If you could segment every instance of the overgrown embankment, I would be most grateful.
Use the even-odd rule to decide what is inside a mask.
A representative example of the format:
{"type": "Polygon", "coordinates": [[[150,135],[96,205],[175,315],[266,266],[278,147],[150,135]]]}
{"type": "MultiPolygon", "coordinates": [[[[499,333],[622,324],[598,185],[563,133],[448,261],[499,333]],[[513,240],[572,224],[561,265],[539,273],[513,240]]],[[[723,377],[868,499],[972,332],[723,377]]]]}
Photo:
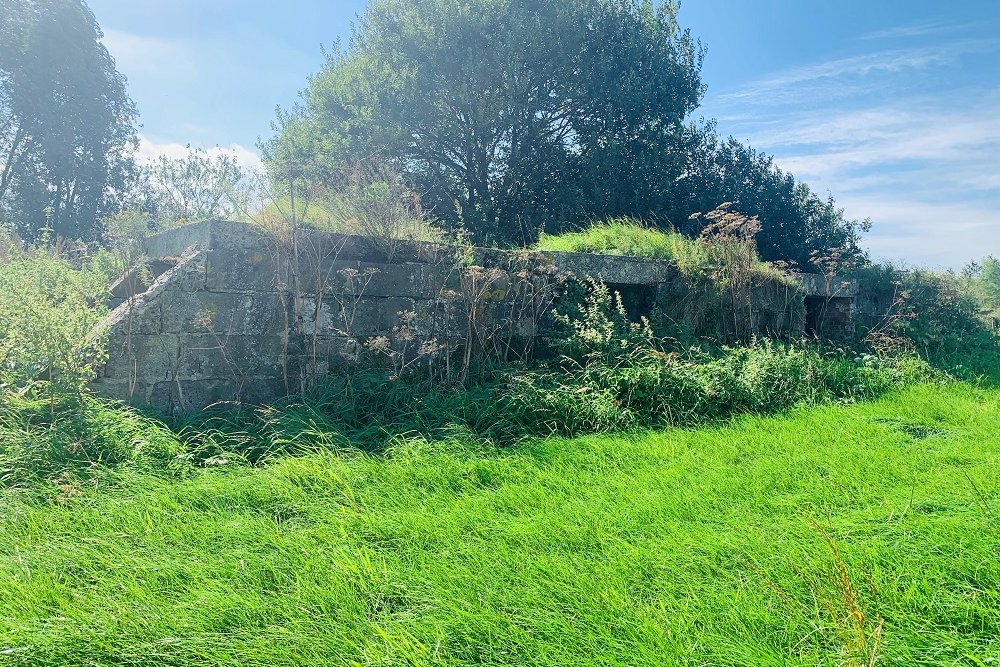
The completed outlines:
{"type": "MultiPolygon", "coordinates": [[[[598,281],[579,285],[556,306],[551,329],[546,334],[550,360],[514,363],[482,361],[457,373],[439,374],[426,364],[387,367],[370,341],[357,342],[369,352],[357,365],[319,380],[294,398],[265,407],[230,406],[168,421],[89,396],[84,385],[102,359],[102,341],[88,336],[89,328],[103,315],[103,291],[112,261],[103,250],[95,258],[71,260],[48,251],[11,247],[0,274],[4,286],[0,402],[0,476],[5,484],[19,486],[54,480],[87,480],[112,468],[167,471],[171,474],[213,461],[256,463],[318,447],[382,451],[400,434],[435,439],[462,438],[491,446],[507,446],[528,438],[699,425],[744,414],[767,414],[795,407],[874,399],[891,390],[922,382],[945,382],[951,376],[975,379],[1000,367],[995,336],[979,317],[974,300],[948,276],[868,272],[890,293],[883,319],[867,323],[863,340],[839,348],[811,341],[779,342],[752,340],[737,345],[696,337],[689,323],[658,314],[636,321],[615,292],[598,281]]],[[[739,315],[738,300],[751,294],[755,278],[776,270],[757,259],[746,217],[720,210],[712,224],[721,237],[689,240],[613,223],[609,253],[622,246],[621,236],[654,233],[659,240],[641,242],[648,247],[674,244],[680,249],[671,256],[707,285],[726,285],[732,295],[726,313],[739,315]]],[[[719,329],[720,335],[740,333],[738,329],[719,329]]]]}

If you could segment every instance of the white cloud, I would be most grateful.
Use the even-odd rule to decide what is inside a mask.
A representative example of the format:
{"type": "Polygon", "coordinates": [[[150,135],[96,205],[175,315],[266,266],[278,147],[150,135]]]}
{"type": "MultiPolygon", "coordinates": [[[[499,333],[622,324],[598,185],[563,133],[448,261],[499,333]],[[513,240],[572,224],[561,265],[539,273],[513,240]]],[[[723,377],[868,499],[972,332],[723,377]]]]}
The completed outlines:
{"type": "Polygon", "coordinates": [[[770,124],[761,128],[747,128],[744,138],[752,144],[779,155],[782,166],[808,181],[815,180],[842,188],[852,179],[866,181],[871,184],[899,182],[901,177],[937,183],[937,187],[994,190],[1000,181],[995,165],[1000,154],[1000,124],[993,119],[1000,118],[1000,90],[975,104],[956,109],[907,99],[901,104],[823,114],[811,113],[791,115],[781,127],[770,124]]]}
{"type": "Polygon", "coordinates": [[[917,37],[939,34],[955,33],[976,25],[972,23],[953,24],[931,23],[922,23],[897,26],[892,28],[876,31],[862,35],[860,39],[866,40],[891,39],[917,37]]]}
{"type": "Polygon", "coordinates": [[[140,134],[139,139],[139,146],[136,156],[137,161],[141,163],[148,163],[161,156],[177,159],[186,157],[196,149],[201,148],[210,156],[227,155],[234,156],[245,173],[263,173],[264,165],[259,155],[254,151],[236,143],[226,147],[215,146],[209,147],[189,146],[175,142],[156,142],[145,136],[140,134]]]}
{"type": "MultiPolygon", "coordinates": [[[[958,267],[985,254],[1000,254],[1000,83],[1000,40],[955,37],[925,46],[878,51],[782,71],[715,98],[722,130],[775,157],[775,162],[820,193],[831,192],[850,218],[872,218],[873,230],[865,239],[874,256],[936,266],[958,267]]],[[[924,25],[902,27],[869,36],[873,38],[921,37],[962,30],[963,26],[924,25]]]]}
{"type": "Polygon", "coordinates": [[[866,240],[874,255],[925,264],[957,267],[983,255],[1000,252],[1000,175],[996,167],[1000,153],[1000,125],[992,121],[1000,116],[1000,99],[990,104],[957,110],[927,108],[918,110],[906,102],[897,107],[842,112],[823,119],[811,116],[795,119],[783,130],[768,129],[751,139],[751,143],[777,155],[777,163],[821,192],[832,191],[851,217],[872,219],[875,227],[866,240]]]}
{"type": "Polygon", "coordinates": [[[880,195],[842,197],[838,203],[845,207],[847,214],[859,217],[870,217],[877,222],[865,240],[874,258],[903,260],[910,264],[938,268],[956,268],[987,255],[1000,253],[1000,211],[988,204],[978,205],[959,201],[938,203],[924,202],[908,198],[892,199],[880,195]]]}
{"type": "Polygon", "coordinates": [[[786,70],[771,77],[752,82],[743,88],[718,96],[717,101],[723,105],[745,104],[773,105],[804,102],[813,103],[820,99],[827,101],[835,97],[844,97],[859,93],[872,86],[871,77],[875,75],[897,74],[907,70],[921,70],[958,65],[963,55],[993,52],[1000,43],[999,39],[964,39],[932,46],[888,50],[848,57],[786,70]]]}

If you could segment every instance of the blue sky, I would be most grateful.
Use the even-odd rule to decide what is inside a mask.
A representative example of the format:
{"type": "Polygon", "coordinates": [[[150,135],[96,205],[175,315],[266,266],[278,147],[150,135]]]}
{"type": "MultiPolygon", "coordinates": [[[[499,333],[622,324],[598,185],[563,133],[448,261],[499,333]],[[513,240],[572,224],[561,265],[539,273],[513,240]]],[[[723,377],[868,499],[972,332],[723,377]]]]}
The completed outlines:
{"type": "MultiPolygon", "coordinates": [[[[778,163],[822,194],[831,193],[852,218],[872,217],[874,227],[866,242],[874,255],[923,265],[956,267],[986,254],[1000,255],[1000,0],[689,0],[681,5],[681,22],[709,47],[702,78],[709,88],[699,114],[718,119],[719,129],[776,156],[778,163]]],[[[366,4],[363,0],[287,0],[283,2],[242,0],[89,0],[106,34],[105,43],[117,60],[140,110],[144,153],[179,153],[185,144],[234,150],[251,163],[257,138],[269,136],[275,105],[291,105],[309,76],[323,64],[319,46],[349,36],[351,23],[366,4]]]]}

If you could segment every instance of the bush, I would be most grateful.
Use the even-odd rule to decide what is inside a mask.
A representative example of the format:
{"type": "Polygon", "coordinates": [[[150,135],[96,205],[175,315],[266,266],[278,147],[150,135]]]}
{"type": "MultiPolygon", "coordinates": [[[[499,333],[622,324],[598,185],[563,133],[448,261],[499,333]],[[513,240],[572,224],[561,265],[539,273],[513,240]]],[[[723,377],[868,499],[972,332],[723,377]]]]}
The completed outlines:
{"type": "Polygon", "coordinates": [[[311,184],[305,192],[297,192],[294,210],[292,197],[288,193],[273,192],[267,187],[262,187],[264,198],[257,210],[249,215],[253,223],[273,232],[289,226],[316,229],[364,236],[383,246],[382,250],[391,255],[395,244],[401,241],[426,242],[442,242],[445,236],[422,207],[419,194],[409,188],[398,171],[390,165],[375,158],[348,163],[332,174],[323,186],[311,184]]]}
{"type": "Polygon", "coordinates": [[[886,305],[886,311],[879,321],[862,332],[866,342],[883,352],[914,351],[933,364],[967,379],[1000,374],[1000,341],[989,317],[989,305],[982,298],[981,286],[948,272],[943,273],[924,270],[902,270],[890,265],[872,265],[854,273],[886,305]]]}
{"type": "Polygon", "coordinates": [[[25,388],[36,383],[47,388],[52,395],[80,395],[105,353],[104,340],[90,335],[107,311],[103,303],[108,286],[107,275],[86,266],[82,269],[54,251],[42,248],[22,248],[8,246],[8,258],[0,267],[0,388],[25,388]]]}
{"type": "Polygon", "coordinates": [[[17,485],[40,479],[75,478],[104,466],[137,466],[170,460],[181,452],[180,442],[166,428],[144,418],[125,406],[99,401],[88,395],[86,388],[106,353],[104,340],[92,332],[107,312],[104,303],[109,282],[107,253],[72,261],[58,249],[42,247],[23,248],[7,239],[0,268],[0,484],[17,485]]]}
{"type": "MultiPolygon", "coordinates": [[[[753,313],[757,309],[762,287],[785,292],[785,307],[794,318],[800,305],[798,284],[776,265],[761,261],[757,252],[755,237],[760,229],[760,222],[732,210],[727,203],[708,213],[692,216],[692,223],[702,226],[699,238],[691,239],[677,232],[665,232],[649,228],[636,221],[625,219],[596,225],[584,231],[556,236],[543,236],[538,249],[630,255],[655,258],[672,262],[683,276],[681,295],[672,297],[679,320],[670,324],[674,336],[693,335],[725,342],[748,342],[754,336],[753,313]]],[[[654,318],[650,325],[661,334],[666,334],[665,322],[654,318]]]]}
{"type": "Polygon", "coordinates": [[[782,275],[774,266],[759,259],[754,239],[760,228],[758,221],[731,210],[730,204],[724,204],[710,213],[693,215],[691,220],[704,225],[700,238],[691,238],[677,231],[663,231],[631,218],[622,218],[595,224],[583,230],[555,235],[542,234],[535,248],[542,251],[574,252],[641,257],[671,261],[688,277],[702,276],[721,270],[728,275],[731,265],[736,264],[745,271],[773,277],[782,275]]]}
{"type": "Polygon", "coordinates": [[[581,303],[564,309],[556,318],[563,332],[552,339],[562,356],[560,364],[518,372],[499,389],[500,412],[512,422],[514,431],[535,434],[558,433],[564,435],[642,427],[687,425],[744,413],[767,413],[796,406],[872,398],[904,384],[944,377],[914,355],[884,356],[825,349],[814,343],[786,344],[768,340],[753,340],[749,345],[733,347],[683,346],[675,340],[656,338],[648,323],[629,323],[618,297],[596,282],[581,303]]]}
{"type": "Polygon", "coordinates": [[[991,324],[996,327],[996,318],[1000,318],[1000,261],[992,256],[987,256],[980,261],[972,263],[963,270],[963,282],[975,296],[981,305],[984,313],[993,320],[991,324]]]}
{"type": "Polygon", "coordinates": [[[523,432],[539,435],[553,433],[570,436],[591,432],[672,426],[686,426],[740,414],[766,414],[794,407],[874,398],[899,386],[945,377],[917,358],[855,357],[841,353],[825,354],[817,347],[759,341],[747,347],[725,347],[714,351],[698,348],[682,352],[630,348],[613,363],[595,355],[583,364],[568,364],[559,369],[517,374],[501,391],[502,412],[523,432]]]}
{"type": "Polygon", "coordinates": [[[535,249],[546,251],[589,253],[643,257],[666,260],[699,262],[708,258],[696,242],[678,232],[667,232],[644,225],[639,221],[628,217],[595,224],[584,230],[556,235],[542,233],[535,249]]]}

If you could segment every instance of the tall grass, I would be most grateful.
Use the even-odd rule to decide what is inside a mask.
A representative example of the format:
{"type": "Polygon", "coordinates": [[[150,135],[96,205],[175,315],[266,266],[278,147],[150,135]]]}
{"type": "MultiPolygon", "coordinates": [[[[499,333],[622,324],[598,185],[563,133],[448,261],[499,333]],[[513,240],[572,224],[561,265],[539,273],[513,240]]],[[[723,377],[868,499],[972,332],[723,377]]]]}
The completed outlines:
{"type": "Polygon", "coordinates": [[[632,256],[674,261],[693,265],[704,264],[709,260],[707,248],[678,232],[661,230],[645,225],[639,221],[628,218],[622,218],[598,223],[580,231],[552,235],[543,233],[536,246],[537,250],[632,256]]]}
{"type": "Polygon", "coordinates": [[[0,389],[24,389],[35,383],[43,383],[55,393],[68,394],[81,392],[95,365],[100,363],[104,351],[102,339],[89,335],[106,312],[103,302],[109,286],[109,277],[102,269],[102,263],[72,260],[55,248],[23,248],[8,239],[0,269],[0,389]]]}
{"type": "Polygon", "coordinates": [[[691,277],[699,277],[738,261],[744,264],[753,272],[780,279],[782,274],[771,265],[760,260],[753,244],[737,243],[733,239],[711,238],[692,238],[674,230],[661,230],[633,218],[620,218],[594,224],[577,232],[567,232],[556,235],[542,234],[535,248],[544,251],[571,252],[640,257],[670,261],[676,264],[683,273],[691,277]]]}
{"type": "Polygon", "coordinates": [[[957,385],[914,388],[873,404],[816,408],[776,419],[744,418],[726,427],[568,440],[557,437],[504,450],[476,448],[461,440],[400,439],[382,456],[317,453],[258,468],[216,464],[185,481],[131,474],[115,488],[88,489],[50,501],[22,491],[0,490],[0,660],[11,665],[398,665],[892,665],[990,665],[1000,653],[1000,533],[997,529],[1000,394],[957,385]]]}

